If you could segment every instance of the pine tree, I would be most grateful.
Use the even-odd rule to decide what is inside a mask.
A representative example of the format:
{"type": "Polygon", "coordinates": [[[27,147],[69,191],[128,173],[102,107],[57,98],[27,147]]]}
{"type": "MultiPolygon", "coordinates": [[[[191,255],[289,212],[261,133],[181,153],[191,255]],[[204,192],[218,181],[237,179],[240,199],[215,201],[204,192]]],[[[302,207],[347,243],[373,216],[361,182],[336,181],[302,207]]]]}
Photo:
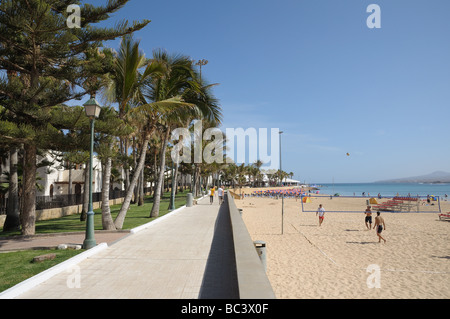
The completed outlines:
{"type": "Polygon", "coordinates": [[[23,204],[21,214],[22,234],[29,235],[35,232],[36,161],[38,148],[48,149],[64,140],[63,128],[55,125],[52,116],[52,111],[64,102],[75,99],[81,99],[85,94],[95,92],[101,84],[89,81],[92,77],[105,71],[102,61],[109,62],[92,53],[106,41],[131,33],[146,26],[150,21],[135,22],[130,27],[127,21],[117,24],[115,28],[98,28],[94,24],[108,19],[110,14],[115,12],[124,6],[129,0],[110,0],[105,6],[81,5],[81,19],[80,28],[68,28],[67,21],[69,14],[66,10],[73,0],[2,0],[0,4],[0,70],[14,75],[8,78],[0,76],[0,103],[6,110],[0,120],[0,137],[6,141],[24,144],[23,204]],[[89,87],[83,84],[90,83],[89,87]]]}

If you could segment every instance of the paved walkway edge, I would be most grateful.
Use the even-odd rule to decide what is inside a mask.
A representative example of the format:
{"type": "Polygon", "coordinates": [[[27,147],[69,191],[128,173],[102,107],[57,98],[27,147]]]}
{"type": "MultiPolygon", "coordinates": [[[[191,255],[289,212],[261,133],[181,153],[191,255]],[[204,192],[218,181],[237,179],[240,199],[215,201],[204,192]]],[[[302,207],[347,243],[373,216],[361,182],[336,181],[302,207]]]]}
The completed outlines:
{"type": "MultiPolygon", "coordinates": [[[[109,247],[107,243],[101,243],[96,246],[82,253],[52,267],[34,276],[27,279],[8,289],[0,293],[0,299],[12,299],[42,283],[43,282],[60,273],[69,269],[75,265],[101,251],[109,247]]],[[[154,225],[162,220],[175,215],[184,209],[187,206],[185,205],[147,223],[130,230],[130,236],[142,230],[154,225]]],[[[198,200],[204,199],[207,195],[197,199],[198,200]]],[[[117,240],[114,243],[127,237],[126,235],[125,237],[117,240]]]]}
{"type": "MultiPolygon", "coordinates": [[[[0,299],[12,299],[42,283],[52,277],[64,271],[99,252],[109,247],[106,243],[101,243],[96,246],[82,253],[52,267],[34,276],[27,279],[8,289],[0,293],[0,299]]],[[[183,206],[179,208],[143,225],[137,227],[130,230],[130,235],[134,234],[153,225],[162,220],[174,215],[184,209],[187,206],[183,206]]]]}
{"type": "Polygon", "coordinates": [[[164,219],[174,215],[184,209],[187,206],[183,205],[185,206],[180,207],[177,209],[173,210],[173,211],[168,213],[163,216],[159,217],[154,220],[140,226],[134,228],[130,230],[130,234],[133,234],[138,232],[149,227],[154,225],[164,219]]]}
{"type": "Polygon", "coordinates": [[[10,299],[14,298],[54,276],[66,270],[84,260],[108,247],[107,243],[100,243],[100,244],[63,262],[56,265],[28,279],[23,281],[12,287],[0,293],[0,299],[10,299]]]}

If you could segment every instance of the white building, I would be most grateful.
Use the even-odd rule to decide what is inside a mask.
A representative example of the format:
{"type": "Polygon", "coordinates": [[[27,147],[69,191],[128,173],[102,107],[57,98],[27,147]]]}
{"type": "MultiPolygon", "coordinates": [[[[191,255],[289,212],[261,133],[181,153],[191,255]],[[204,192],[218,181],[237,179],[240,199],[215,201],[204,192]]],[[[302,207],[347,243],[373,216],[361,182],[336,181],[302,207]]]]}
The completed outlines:
{"type": "MultiPolygon", "coordinates": [[[[72,181],[72,194],[82,194],[84,190],[84,182],[85,166],[84,164],[78,165],[72,170],[66,169],[64,164],[53,155],[51,153],[47,153],[45,157],[49,162],[53,163],[51,166],[41,167],[37,169],[37,184],[39,185],[36,191],[36,196],[48,196],[69,194],[69,175],[71,175],[72,181]]],[[[101,163],[95,155],[93,161],[93,174],[92,178],[93,184],[93,193],[101,192],[102,186],[102,167],[101,163]]],[[[2,172],[9,172],[9,159],[7,159],[5,163],[2,164],[2,172]]],[[[113,188],[123,189],[123,183],[114,183],[113,188]]],[[[4,174],[0,178],[0,182],[8,183],[8,179],[4,174]]],[[[44,159],[42,157],[38,157],[38,162],[44,159]]]]}
{"type": "MultiPolygon", "coordinates": [[[[42,187],[38,187],[36,194],[38,196],[48,196],[69,194],[69,175],[72,174],[72,194],[82,194],[84,191],[84,184],[85,164],[77,165],[73,170],[66,169],[63,164],[56,159],[52,155],[48,154],[46,156],[50,162],[55,162],[55,164],[49,167],[42,167],[38,168],[37,173],[40,179],[36,182],[42,187]]],[[[102,180],[102,168],[100,162],[95,155],[93,158],[93,174],[92,178],[93,184],[93,193],[101,192],[102,180]]]]}
{"type": "Polygon", "coordinates": [[[283,179],[282,184],[285,186],[302,186],[302,183],[300,181],[288,178],[284,178],[286,179],[283,179]]]}

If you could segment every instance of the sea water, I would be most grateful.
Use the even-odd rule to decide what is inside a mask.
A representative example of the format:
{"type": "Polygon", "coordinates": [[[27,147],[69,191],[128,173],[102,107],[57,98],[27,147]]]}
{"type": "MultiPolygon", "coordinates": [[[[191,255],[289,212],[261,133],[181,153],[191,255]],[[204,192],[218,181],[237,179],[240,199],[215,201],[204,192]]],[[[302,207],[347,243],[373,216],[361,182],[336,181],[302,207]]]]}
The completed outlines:
{"type": "Polygon", "coordinates": [[[365,196],[376,197],[379,195],[388,197],[400,195],[398,196],[418,196],[425,197],[429,195],[432,196],[439,196],[441,200],[450,200],[450,198],[444,195],[450,195],[450,183],[438,183],[434,184],[426,183],[335,183],[333,184],[318,184],[319,194],[328,194],[332,195],[337,193],[341,196],[362,196],[364,191],[365,196]]]}

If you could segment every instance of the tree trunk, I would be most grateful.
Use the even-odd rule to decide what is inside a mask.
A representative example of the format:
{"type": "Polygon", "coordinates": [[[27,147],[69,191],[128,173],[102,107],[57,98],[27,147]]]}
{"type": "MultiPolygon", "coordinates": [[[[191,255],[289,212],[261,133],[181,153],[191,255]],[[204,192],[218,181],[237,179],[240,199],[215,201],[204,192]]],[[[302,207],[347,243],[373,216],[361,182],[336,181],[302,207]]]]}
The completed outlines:
{"type": "MultiPolygon", "coordinates": [[[[134,189],[134,197],[131,203],[134,204],[138,203],[139,191],[141,179],[141,175],[140,174],[138,180],[137,184],[134,189]]],[[[136,144],[135,137],[133,137],[133,141],[132,145],[133,153],[132,151],[133,157],[134,169],[136,168],[137,164],[137,157],[136,152],[137,154],[137,148],[136,144]]]]}
{"type": "Polygon", "coordinates": [[[159,212],[161,196],[161,185],[162,187],[164,182],[165,164],[165,153],[167,146],[170,131],[168,128],[166,131],[162,142],[163,142],[161,154],[160,167],[159,175],[157,183],[155,190],[155,194],[153,202],[152,211],[151,209],[150,217],[157,217],[159,216],[159,212]]]}
{"type": "Polygon", "coordinates": [[[36,217],[35,213],[36,209],[35,205],[36,203],[36,165],[37,149],[35,145],[31,144],[24,144],[24,163],[25,161],[23,176],[23,205],[21,217],[22,229],[22,235],[35,235],[35,221],[36,217]]]}
{"type": "Polygon", "coordinates": [[[154,166],[153,178],[152,189],[153,193],[152,197],[154,200],[156,191],[157,175],[157,156],[156,149],[154,155],[153,168],[154,166]]]}
{"type": "Polygon", "coordinates": [[[193,185],[192,188],[193,197],[195,198],[197,193],[198,184],[197,183],[197,164],[194,164],[194,166],[192,180],[193,185]]]}
{"type": "Polygon", "coordinates": [[[125,169],[125,189],[129,190],[128,189],[130,184],[130,182],[129,178],[130,172],[128,164],[128,139],[125,139],[124,144],[125,144],[124,155],[125,155],[127,159],[126,158],[125,169]]]}
{"type": "Polygon", "coordinates": [[[180,192],[184,192],[185,186],[185,174],[179,172],[178,174],[180,175],[180,185],[178,190],[177,188],[177,192],[179,190],[180,192]]]}
{"type": "Polygon", "coordinates": [[[89,164],[89,159],[86,163],[84,174],[84,179],[83,198],[83,202],[82,211],[80,217],[80,221],[85,221],[87,217],[88,208],[89,204],[89,164]]]}
{"type": "Polygon", "coordinates": [[[144,177],[144,168],[143,170],[142,168],[141,173],[139,192],[139,197],[138,206],[142,206],[144,203],[144,196],[145,198],[144,189],[145,184],[144,177]]]}
{"type": "Polygon", "coordinates": [[[161,197],[163,197],[165,192],[167,191],[166,185],[167,185],[169,181],[168,182],[169,178],[167,177],[166,179],[166,166],[165,168],[166,162],[166,157],[165,153],[160,155],[163,156],[164,156],[164,160],[163,177],[163,181],[161,185],[161,197]]]}
{"type": "Polygon", "coordinates": [[[200,190],[201,192],[201,188],[200,173],[200,169],[199,165],[196,165],[195,168],[195,175],[194,173],[195,179],[195,184],[194,182],[195,187],[194,198],[199,196],[200,190]]]}
{"type": "Polygon", "coordinates": [[[179,168],[179,164],[175,163],[174,182],[175,181],[174,185],[175,191],[175,195],[178,194],[178,182],[179,168]]]}
{"type": "MultiPolygon", "coordinates": [[[[171,206],[172,197],[175,199],[177,192],[177,182],[178,168],[178,164],[174,162],[175,168],[171,170],[172,176],[171,191],[169,205],[169,209],[171,206]]],[[[172,208],[175,209],[175,207],[172,208]]]]}
{"type": "Polygon", "coordinates": [[[112,161],[110,157],[108,157],[103,167],[104,173],[103,171],[102,190],[102,226],[104,230],[116,230],[116,228],[110,212],[109,197],[110,184],[111,172],[112,161]]]}
{"type": "Polygon", "coordinates": [[[10,150],[10,163],[8,199],[8,206],[5,222],[3,227],[3,231],[9,231],[20,230],[20,218],[19,207],[18,184],[18,172],[17,168],[18,160],[18,151],[16,147],[12,146],[10,150]]]}
{"type": "Polygon", "coordinates": [[[72,165],[69,161],[69,181],[68,188],[69,206],[73,205],[72,204],[72,187],[73,183],[72,172],[72,165]]]}
{"type": "Polygon", "coordinates": [[[133,192],[135,186],[140,173],[144,166],[146,153],[150,137],[146,137],[143,143],[142,147],[139,161],[135,171],[133,172],[133,176],[129,186],[126,193],[125,197],[120,210],[114,222],[116,229],[122,229],[125,217],[130,205],[133,192]]]}

